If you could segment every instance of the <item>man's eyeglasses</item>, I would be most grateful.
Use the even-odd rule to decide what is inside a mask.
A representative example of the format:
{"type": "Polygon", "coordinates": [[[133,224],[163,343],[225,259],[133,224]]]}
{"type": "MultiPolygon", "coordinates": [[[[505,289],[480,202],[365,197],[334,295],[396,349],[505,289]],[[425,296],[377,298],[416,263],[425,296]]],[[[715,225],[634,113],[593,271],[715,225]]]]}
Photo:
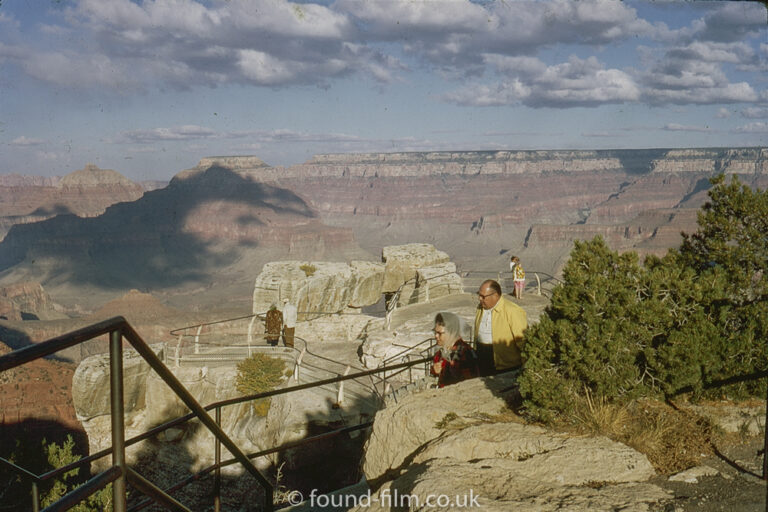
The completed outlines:
{"type": "Polygon", "coordinates": [[[478,292],[477,291],[477,295],[480,299],[484,299],[493,295],[497,293],[498,292],[493,291],[489,293],[484,295],[482,293],[478,292]]]}

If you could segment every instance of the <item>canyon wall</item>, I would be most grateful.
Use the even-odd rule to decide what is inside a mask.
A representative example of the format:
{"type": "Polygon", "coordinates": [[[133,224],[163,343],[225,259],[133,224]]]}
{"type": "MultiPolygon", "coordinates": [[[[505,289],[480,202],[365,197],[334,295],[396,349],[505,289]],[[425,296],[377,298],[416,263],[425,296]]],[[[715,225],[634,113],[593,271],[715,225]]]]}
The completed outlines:
{"type": "Polygon", "coordinates": [[[719,173],[738,175],[744,183],[764,189],[768,184],[768,148],[711,148],[707,149],[671,149],[568,151],[492,151],[338,154],[319,154],[305,163],[288,167],[269,167],[253,157],[204,158],[194,173],[211,164],[228,165],[235,172],[260,182],[274,184],[297,193],[327,223],[351,228],[361,246],[373,253],[380,251],[382,234],[392,233],[388,245],[422,240],[444,247],[474,247],[473,252],[452,255],[461,263],[482,254],[528,251],[536,260],[553,270],[563,261],[556,261],[573,241],[602,234],[613,248],[661,254],[681,241],[680,232],[696,230],[695,211],[706,201],[711,177],[719,173]]]}
{"type": "Polygon", "coordinates": [[[117,203],[136,200],[144,194],[144,188],[139,184],[135,183],[113,170],[101,169],[88,163],[85,168],[71,173],[63,177],[36,177],[13,175],[0,176],[0,240],[13,225],[39,222],[61,214],[72,214],[82,217],[95,217],[104,212],[108,206],[117,203]]]}

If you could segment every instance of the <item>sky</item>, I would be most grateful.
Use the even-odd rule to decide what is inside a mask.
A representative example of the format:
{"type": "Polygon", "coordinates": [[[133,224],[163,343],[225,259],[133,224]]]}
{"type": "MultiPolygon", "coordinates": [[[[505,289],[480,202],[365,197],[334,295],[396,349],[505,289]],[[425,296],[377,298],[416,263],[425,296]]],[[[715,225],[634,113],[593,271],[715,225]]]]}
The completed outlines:
{"type": "Polygon", "coordinates": [[[0,0],[0,174],[61,176],[92,163],[137,180],[166,180],[207,156],[256,155],[270,165],[294,165],[322,153],[465,150],[590,149],[747,146],[768,146],[768,10],[758,2],[590,0],[490,1],[446,0],[351,0],[290,2],[279,0],[0,0]]]}

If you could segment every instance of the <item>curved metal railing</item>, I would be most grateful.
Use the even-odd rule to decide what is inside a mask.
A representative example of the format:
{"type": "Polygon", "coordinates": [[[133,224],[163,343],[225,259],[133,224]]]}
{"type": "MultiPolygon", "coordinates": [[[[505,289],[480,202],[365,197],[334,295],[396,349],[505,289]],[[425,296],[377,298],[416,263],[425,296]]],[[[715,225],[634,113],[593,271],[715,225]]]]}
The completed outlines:
{"type": "MultiPolygon", "coordinates": [[[[258,470],[165,365],[123,317],[115,317],[55,338],[17,350],[0,357],[0,372],[11,369],[37,359],[42,358],[102,335],[110,334],[110,391],[112,427],[112,466],[94,477],[79,488],[66,495],[45,510],[66,510],[72,502],[76,503],[112,483],[113,505],[115,512],[124,512],[126,508],[126,486],[128,482],[158,502],[177,510],[185,508],[156,486],[127,466],[125,456],[125,436],[123,393],[123,375],[122,340],[126,339],[192,412],[192,417],[197,417],[259,483],[265,489],[265,495],[272,497],[272,485],[258,470]]],[[[44,478],[49,479],[61,473],[61,468],[56,472],[51,472],[33,480],[33,510],[39,510],[39,498],[35,488],[44,478]]],[[[265,504],[265,510],[272,510],[272,502],[269,498],[265,504]]],[[[17,466],[10,468],[16,470],[17,466]]]]}
{"type": "MultiPolygon", "coordinates": [[[[465,292],[470,293],[474,293],[479,287],[482,282],[488,279],[493,279],[500,283],[503,290],[511,290],[513,287],[513,275],[511,271],[463,269],[457,271],[462,277],[465,292]]],[[[558,285],[562,284],[562,280],[555,276],[546,272],[535,270],[526,270],[526,277],[533,276],[533,280],[527,278],[524,290],[535,286],[534,290],[537,295],[541,295],[551,298],[553,288],[558,285]]]]}
{"type": "MultiPolygon", "coordinates": [[[[248,319],[259,318],[264,313],[258,313],[250,315],[192,325],[170,331],[177,339],[176,346],[171,350],[166,350],[166,357],[173,359],[176,366],[180,366],[185,360],[185,340],[194,339],[194,354],[197,359],[205,356],[221,360],[229,360],[233,361],[242,359],[243,354],[215,354],[203,352],[207,348],[215,348],[219,351],[229,349],[246,349],[249,357],[253,352],[265,352],[271,355],[280,357],[287,352],[294,354],[291,358],[295,364],[294,372],[297,382],[300,368],[308,368],[315,371],[332,375],[343,375],[352,371],[359,372],[366,369],[353,364],[340,362],[311,351],[306,340],[294,335],[294,342],[298,347],[281,347],[277,349],[264,343],[254,343],[254,338],[264,338],[268,335],[261,333],[255,335],[252,331],[252,325],[248,326],[247,332],[237,331],[230,331],[225,335],[240,338],[247,337],[248,341],[247,345],[228,343],[209,343],[205,341],[200,341],[200,338],[223,336],[222,333],[203,331],[212,326],[248,319]],[[312,359],[316,361],[322,361],[325,366],[318,364],[313,364],[312,359]],[[174,356],[170,356],[170,352],[174,352],[174,356]]],[[[365,391],[379,400],[383,397],[377,385],[384,381],[377,376],[369,376],[370,384],[359,380],[353,381],[365,391]]],[[[358,398],[367,399],[367,397],[357,393],[358,398]]]]}
{"type": "MultiPolygon", "coordinates": [[[[112,483],[113,508],[115,512],[125,512],[127,507],[126,488],[128,483],[150,498],[131,510],[141,509],[152,503],[158,503],[171,510],[189,510],[168,493],[187,484],[177,485],[163,491],[127,465],[125,455],[126,447],[150,438],[167,429],[196,418],[211,431],[215,439],[215,463],[197,474],[215,473],[215,497],[220,489],[220,468],[239,462],[264,489],[265,497],[264,510],[273,511],[273,486],[254,466],[250,459],[311,442],[345,431],[368,427],[370,423],[358,425],[254,453],[245,455],[220,427],[221,411],[223,407],[386,372],[424,363],[420,360],[355,373],[217,402],[202,407],[123,317],[115,317],[81,329],[0,356],[0,373],[108,333],[110,340],[110,392],[112,427],[112,443],[111,447],[41,475],[37,475],[1,457],[0,464],[9,469],[31,485],[32,511],[38,512],[40,508],[39,485],[67,472],[108,455],[112,454],[112,465],[60,499],[43,511],[64,511],[112,483]],[[174,392],[192,412],[186,415],[169,421],[130,439],[125,439],[123,395],[123,339],[127,340],[137,352],[174,392]],[[234,457],[227,461],[220,461],[221,445],[225,446],[234,457]],[[216,421],[207,413],[211,410],[215,411],[216,421]]],[[[194,474],[186,483],[196,480],[194,474]]],[[[217,497],[214,508],[218,510],[217,497]]]]}

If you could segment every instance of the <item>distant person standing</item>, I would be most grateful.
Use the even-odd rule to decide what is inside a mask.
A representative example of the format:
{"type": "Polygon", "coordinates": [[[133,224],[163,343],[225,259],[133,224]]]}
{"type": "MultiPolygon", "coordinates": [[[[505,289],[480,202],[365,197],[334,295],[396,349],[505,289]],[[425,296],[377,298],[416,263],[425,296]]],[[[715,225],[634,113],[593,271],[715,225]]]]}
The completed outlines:
{"type": "Polygon", "coordinates": [[[283,309],[282,313],[284,325],[283,330],[283,342],[286,347],[294,347],[295,328],[297,320],[297,307],[289,302],[288,298],[283,299],[283,309]]]}
{"type": "Polygon", "coordinates": [[[510,265],[510,269],[513,273],[514,285],[514,296],[519,300],[521,299],[523,290],[525,285],[525,272],[517,256],[513,256],[510,265]]]}
{"type": "Polygon", "coordinates": [[[276,346],[280,337],[282,326],[283,316],[281,312],[273,302],[266,314],[265,323],[266,340],[271,346],[276,346]]]}
{"type": "Polygon", "coordinates": [[[486,280],[481,285],[477,293],[479,301],[476,313],[474,326],[475,338],[481,376],[491,375],[497,372],[516,368],[522,365],[521,351],[523,342],[523,333],[527,326],[527,315],[521,307],[504,298],[499,283],[493,280],[486,280]]]}

